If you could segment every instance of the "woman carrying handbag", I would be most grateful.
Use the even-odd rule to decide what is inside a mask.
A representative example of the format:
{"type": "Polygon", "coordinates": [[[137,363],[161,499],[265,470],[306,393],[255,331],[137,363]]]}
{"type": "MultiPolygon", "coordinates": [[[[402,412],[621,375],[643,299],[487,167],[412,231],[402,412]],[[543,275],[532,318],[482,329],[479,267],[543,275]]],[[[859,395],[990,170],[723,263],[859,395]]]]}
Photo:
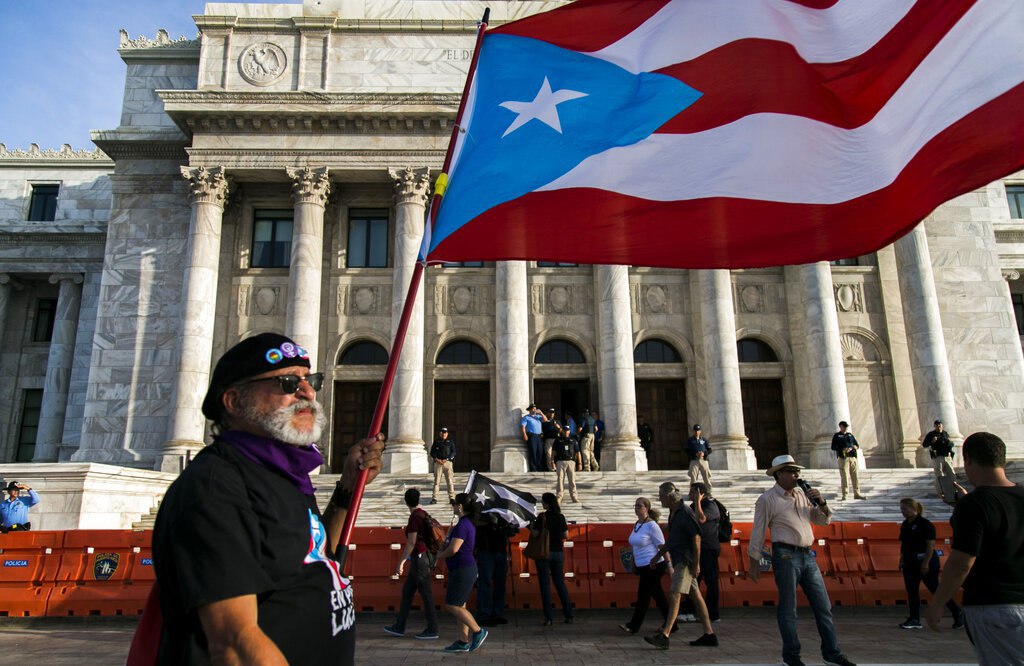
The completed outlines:
{"type": "Polygon", "coordinates": [[[542,495],[542,505],[544,512],[539,515],[531,528],[531,544],[541,537],[543,532],[548,532],[548,558],[535,559],[544,613],[544,627],[553,624],[551,591],[550,586],[554,584],[560,600],[565,618],[564,622],[570,625],[573,621],[573,610],[567,587],[564,581],[564,561],[563,544],[568,535],[566,519],[561,512],[557,498],[553,493],[547,492],[542,495]]]}
{"type": "Polygon", "coordinates": [[[661,545],[665,543],[665,538],[661,528],[658,524],[659,511],[651,506],[649,499],[640,496],[633,505],[637,520],[629,537],[629,543],[632,548],[634,568],[638,576],[637,600],[631,621],[618,625],[625,633],[636,634],[641,628],[652,598],[664,618],[668,615],[668,603],[661,582],[668,563],[663,559],[654,563],[653,558],[661,545]]]}

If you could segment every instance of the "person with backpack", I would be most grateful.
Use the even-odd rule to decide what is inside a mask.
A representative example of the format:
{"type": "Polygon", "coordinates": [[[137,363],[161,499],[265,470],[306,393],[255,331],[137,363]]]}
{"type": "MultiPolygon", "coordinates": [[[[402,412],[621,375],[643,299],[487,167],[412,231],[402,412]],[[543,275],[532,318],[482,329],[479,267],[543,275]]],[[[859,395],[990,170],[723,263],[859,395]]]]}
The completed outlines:
{"type": "Polygon", "coordinates": [[[404,636],[407,621],[411,608],[414,594],[418,592],[422,600],[428,626],[414,637],[419,640],[432,640],[439,639],[437,615],[431,588],[432,571],[436,562],[437,542],[432,525],[434,521],[426,511],[419,507],[421,492],[415,488],[410,488],[405,492],[404,501],[410,512],[410,516],[405,530],[407,541],[395,574],[400,577],[409,563],[409,572],[402,590],[402,596],[398,616],[394,624],[384,627],[384,632],[393,636],[404,636]]]}
{"type": "MultiPolygon", "coordinates": [[[[697,577],[698,584],[703,581],[706,587],[704,598],[710,622],[719,621],[719,574],[718,561],[721,549],[720,527],[723,517],[720,503],[716,499],[708,497],[706,485],[698,482],[690,484],[689,497],[693,511],[701,528],[701,542],[699,560],[699,573],[697,577]]],[[[681,622],[696,622],[695,610],[691,598],[685,597],[680,615],[681,622]]]]}
{"type": "Polygon", "coordinates": [[[437,554],[437,558],[446,560],[448,576],[445,600],[445,610],[454,617],[460,632],[460,637],[450,645],[444,648],[444,652],[474,652],[482,645],[488,635],[487,629],[480,626],[466,607],[468,599],[478,578],[477,560],[474,554],[477,529],[475,523],[479,510],[473,500],[473,496],[467,493],[458,493],[452,504],[455,515],[459,520],[449,531],[444,548],[437,554]]]}

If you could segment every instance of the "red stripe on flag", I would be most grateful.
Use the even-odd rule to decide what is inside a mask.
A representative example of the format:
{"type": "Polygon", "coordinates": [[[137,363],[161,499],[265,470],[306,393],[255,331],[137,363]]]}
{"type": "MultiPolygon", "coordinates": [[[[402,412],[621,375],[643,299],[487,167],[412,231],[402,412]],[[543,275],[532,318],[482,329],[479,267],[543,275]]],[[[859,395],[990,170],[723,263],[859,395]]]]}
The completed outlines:
{"type": "Polygon", "coordinates": [[[1018,86],[942,131],[919,152],[889,187],[844,203],[831,205],[793,204],[725,198],[714,198],[677,202],[652,202],[600,190],[582,189],[532,193],[484,213],[442,242],[431,256],[444,261],[516,259],[566,261],[564,239],[572,239],[572,260],[582,263],[630,264],[686,268],[747,268],[805,263],[825,259],[837,259],[869,253],[898,239],[943,202],[1024,167],[1024,85],[1018,86]]]}
{"type": "Polygon", "coordinates": [[[727,124],[752,113],[776,113],[802,116],[844,128],[858,127],[873,118],[936,45],[977,1],[973,0],[945,0],[941,3],[929,2],[918,3],[884,38],[862,55],[840,63],[812,64],[802,60],[790,44],[760,39],[742,40],[719,48],[691,61],[664,68],[660,72],[674,77],[705,94],[698,101],[661,127],[658,133],[694,133],[727,124]]]}
{"type": "Polygon", "coordinates": [[[600,50],[628,35],[666,5],[671,0],[577,0],[577,2],[501,26],[487,32],[534,38],[568,49],[585,52],[600,50]]]}

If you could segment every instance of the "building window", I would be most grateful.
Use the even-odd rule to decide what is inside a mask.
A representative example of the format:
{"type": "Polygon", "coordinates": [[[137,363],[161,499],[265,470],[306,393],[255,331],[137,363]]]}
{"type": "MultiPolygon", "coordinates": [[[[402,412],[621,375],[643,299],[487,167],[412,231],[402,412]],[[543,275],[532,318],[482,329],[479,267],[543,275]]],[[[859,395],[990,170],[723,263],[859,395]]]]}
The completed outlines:
{"type": "Polygon", "coordinates": [[[477,344],[467,341],[459,341],[448,344],[444,347],[438,355],[437,365],[461,365],[484,364],[488,363],[486,352],[477,344]]]}
{"type": "Polygon", "coordinates": [[[352,344],[344,350],[339,357],[338,365],[386,365],[388,362],[389,354],[382,346],[374,342],[367,341],[363,341],[352,344]]]}
{"type": "Polygon", "coordinates": [[[23,392],[24,398],[22,411],[21,426],[19,430],[18,442],[15,462],[31,462],[34,455],[42,402],[43,389],[28,389],[23,392]]]}
{"type": "Polygon", "coordinates": [[[1018,334],[1019,335],[1024,336],[1024,293],[1011,293],[1011,298],[1018,334]]]}
{"type": "Polygon", "coordinates": [[[55,217],[59,190],[59,185],[32,185],[32,190],[29,209],[28,221],[54,221],[55,217]]]}
{"type": "Polygon", "coordinates": [[[386,267],[388,263],[388,216],[386,211],[353,211],[350,216],[348,242],[348,268],[373,268],[386,267]]]}
{"type": "Polygon", "coordinates": [[[1020,219],[1024,219],[1024,185],[1006,185],[1006,190],[1010,213],[1010,218],[1020,219]]]}
{"type": "Polygon", "coordinates": [[[457,268],[461,267],[468,268],[479,268],[484,266],[484,262],[480,261],[469,261],[465,262],[446,262],[442,264],[442,267],[447,268],[457,268]]]}
{"type": "Polygon", "coordinates": [[[580,349],[570,342],[562,340],[553,340],[541,346],[536,353],[535,358],[535,363],[540,364],[582,364],[586,362],[580,349]]]}
{"type": "Polygon", "coordinates": [[[575,267],[579,265],[575,263],[560,262],[538,261],[536,263],[537,267],[575,267]]]}
{"type": "Polygon", "coordinates": [[[772,348],[762,341],[754,339],[744,339],[737,342],[738,361],[742,363],[753,363],[778,362],[777,356],[772,348]]]}
{"type": "Polygon", "coordinates": [[[830,265],[835,266],[858,266],[859,262],[857,257],[851,257],[853,258],[848,258],[830,261],[830,265]]]}
{"type": "Polygon", "coordinates": [[[634,362],[639,363],[679,363],[683,361],[677,351],[669,344],[661,340],[655,339],[642,341],[634,350],[634,362]]]}
{"type": "Polygon", "coordinates": [[[258,268],[273,268],[290,266],[290,261],[293,227],[293,210],[263,210],[255,212],[253,232],[252,257],[249,267],[258,268]]]}
{"type": "Polygon", "coordinates": [[[52,339],[57,303],[57,299],[37,299],[35,317],[33,328],[32,339],[33,342],[50,342],[52,339]]]}

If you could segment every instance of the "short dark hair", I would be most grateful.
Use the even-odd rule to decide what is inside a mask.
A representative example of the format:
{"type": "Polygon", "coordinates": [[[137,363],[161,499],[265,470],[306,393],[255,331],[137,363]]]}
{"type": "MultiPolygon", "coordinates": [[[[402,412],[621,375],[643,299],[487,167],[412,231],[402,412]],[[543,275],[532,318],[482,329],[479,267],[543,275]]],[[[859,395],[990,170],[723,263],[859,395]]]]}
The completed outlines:
{"type": "Polygon", "coordinates": [[[694,487],[703,495],[707,495],[707,488],[705,483],[699,482],[695,482],[690,484],[691,491],[694,487]]]}
{"type": "Polygon", "coordinates": [[[413,508],[419,505],[421,496],[420,491],[416,488],[410,488],[405,492],[404,499],[405,503],[409,508],[413,508]]]}
{"type": "Polygon", "coordinates": [[[995,468],[1004,468],[1006,464],[1006,446],[1003,440],[994,434],[986,432],[977,432],[967,437],[963,444],[963,454],[971,458],[971,463],[984,467],[995,468]]]}

